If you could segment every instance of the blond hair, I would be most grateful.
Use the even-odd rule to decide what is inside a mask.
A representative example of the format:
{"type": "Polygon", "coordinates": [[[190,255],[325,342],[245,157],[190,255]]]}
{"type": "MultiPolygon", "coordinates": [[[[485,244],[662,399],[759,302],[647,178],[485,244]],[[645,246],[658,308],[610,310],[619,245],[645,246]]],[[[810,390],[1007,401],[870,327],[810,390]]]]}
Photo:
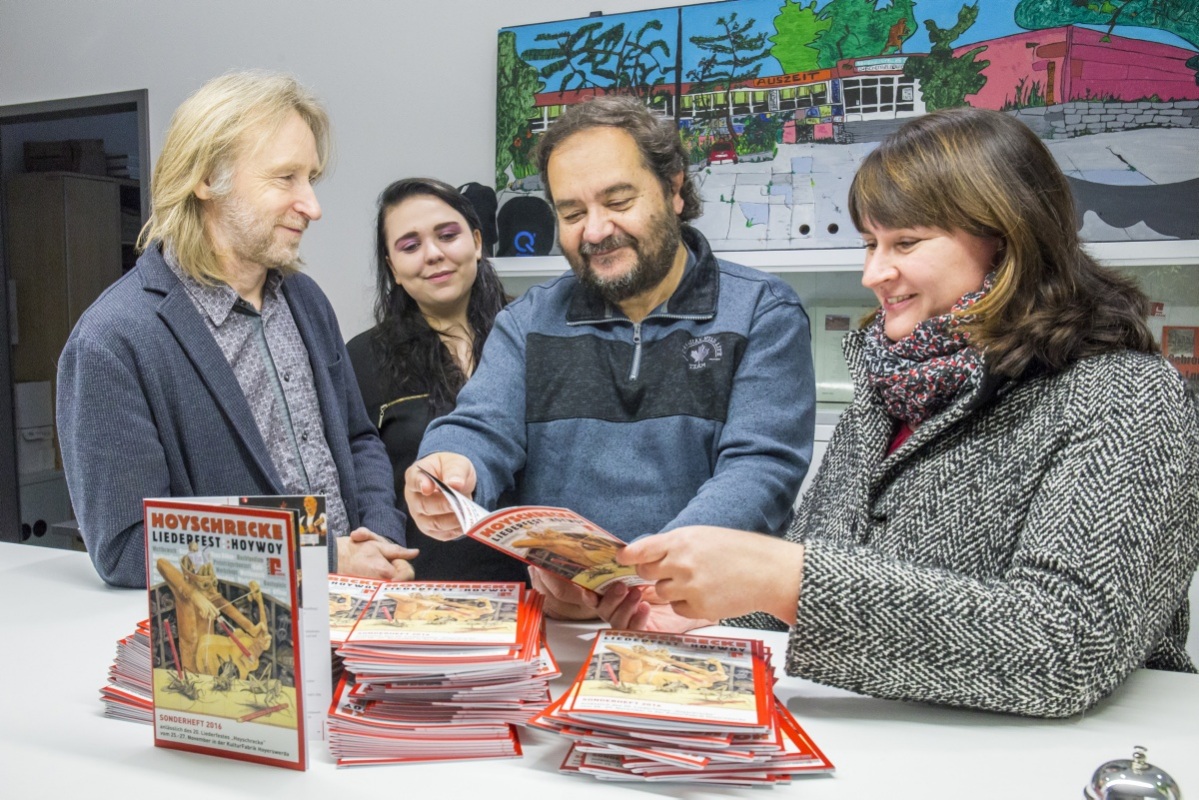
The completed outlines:
{"type": "Polygon", "coordinates": [[[163,147],[155,165],[151,187],[151,216],[139,235],[138,246],[142,250],[159,241],[173,252],[184,272],[207,284],[223,279],[217,256],[205,232],[201,201],[193,190],[206,180],[217,197],[230,192],[234,163],[261,138],[270,137],[295,111],[310,127],[316,141],[320,173],[325,170],[332,149],[328,114],[313,94],[289,74],[261,71],[230,72],[209,81],[177,107],[169,125],[163,147]],[[259,130],[258,138],[247,135],[259,130]]]}

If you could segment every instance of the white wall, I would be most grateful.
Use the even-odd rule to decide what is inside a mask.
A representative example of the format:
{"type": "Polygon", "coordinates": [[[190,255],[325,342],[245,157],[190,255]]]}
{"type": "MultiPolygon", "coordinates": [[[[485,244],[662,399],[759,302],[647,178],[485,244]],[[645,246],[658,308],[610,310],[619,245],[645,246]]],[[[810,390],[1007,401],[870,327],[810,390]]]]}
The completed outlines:
{"type": "Polygon", "coordinates": [[[473,180],[489,184],[493,181],[496,37],[498,28],[584,16],[594,9],[614,13],[679,4],[648,0],[600,0],[586,4],[547,0],[325,0],[102,0],[0,0],[0,106],[148,88],[151,157],[155,159],[173,108],[207,79],[235,67],[289,70],[325,100],[333,119],[337,156],[332,175],[317,189],[326,216],[310,228],[302,250],[310,273],[331,298],[347,336],[369,327],[373,289],[371,245],[374,199],[389,181],[411,175],[433,175],[456,185],[473,180]]]}

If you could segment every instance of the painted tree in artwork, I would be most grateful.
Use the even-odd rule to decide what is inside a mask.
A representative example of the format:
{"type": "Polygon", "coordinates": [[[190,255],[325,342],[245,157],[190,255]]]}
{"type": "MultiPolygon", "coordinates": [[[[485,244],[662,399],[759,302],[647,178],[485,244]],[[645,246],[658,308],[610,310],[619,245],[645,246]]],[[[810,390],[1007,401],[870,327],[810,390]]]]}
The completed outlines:
{"type": "Polygon", "coordinates": [[[649,98],[667,71],[666,63],[673,65],[670,48],[664,39],[646,38],[662,31],[663,26],[661,20],[651,19],[634,33],[621,38],[619,47],[614,50],[611,62],[598,65],[594,70],[597,76],[608,81],[607,90],[635,94],[644,99],[649,98]]]}
{"type": "Polygon", "coordinates": [[[1014,14],[1015,24],[1030,30],[1078,24],[1107,26],[1109,36],[1116,25],[1152,28],[1174,33],[1199,49],[1199,4],[1193,0],[1018,0],[1014,14]]]}
{"type": "MultiPolygon", "coordinates": [[[[716,34],[690,36],[689,41],[706,54],[699,59],[696,68],[687,73],[693,83],[692,93],[732,92],[733,88],[758,76],[764,60],[772,54],[766,46],[766,34],[762,32],[752,33],[756,20],[752,18],[744,22],[737,21],[737,12],[733,11],[727,16],[721,16],[715,22],[716,34]]],[[[732,116],[732,104],[726,101],[718,103],[711,102],[707,114],[713,117],[723,116],[727,135],[735,144],[736,138],[732,116]]]]}
{"type": "Polygon", "coordinates": [[[651,98],[673,62],[669,45],[664,39],[654,37],[664,28],[660,20],[651,19],[634,32],[626,33],[625,23],[618,23],[605,29],[603,21],[590,22],[575,29],[538,34],[534,41],[547,42],[549,46],[526,49],[521,55],[529,63],[542,63],[537,74],[547,81],[560,75],[556,88],[559,92],[590,88],[601,89],[610,93],[632,94],[645,99],[651,98]]]}
{"type": "Polygon", "coordinates": [[[904,66],[905,77],[919,79],[924,101],[928,110],[965,105],[965,96],[978,92],[986,84],[986,78],[981,73],[991,62],[974,60],[977,55],[987,49],[985,45],[976,47],[957,57],[953,55],[953,43],[973,25],[979,15],[977,2],[973,5],[964,5],[959,11],[958,18],[954,26],[942,29],[932,18],[924,21],[932,45],[928,57],[908,59],[904,66]]]}
{"type": "MultiPolygon", "coordinates": [[[[1199,3],[1194,0],[1020,0],[1015,11],[1015,24],[1028,29],[1038,29],[1074,24],[1106,25],[1108,37],[1117,25],[1133,26],[1159,29],[1179,36],[1195,47],[1199,49],[1199,3]]],[[[1199,84],[1199,57],[1186,61],[1186,67],[1196,70],[1196,83],[1199,84]]]]}
{"type": "Polygon", "coordinates": [[[513,166],[519,145],[513,145],[527,135],[527,128],[535,107],[535,95],[543,86],[539,80],[536,69],[522,60],[516,52],[516,35],[510,31],[500,31],[498,45],[496,131],[496,188],[500,189],[507,183],[506,174],[509,165],[513,166]]]}
{"type": "Polygon", "coordinates": [[[791,0],[786,0],[774,20],[776,34],[768,38],[773,44],[771,53],[786,73],[810,71],[818,68],[818,50],[812,46],[818,34],[831,26],[831,20],[820,19],[816,10],[817,2],[813,0],[806,6],[791,0]]]}
{"type": "Polygon", "coordinates": [[[603,51],[611,47],[613,29],[603,31],[603,21],[596,21],[581,26],[573,30],[569,29],[558,32],[537,34],[536,42],[553,42],[552,46],[525,49],[521,56],[530,63],[547,62],[540,65],[538,71],[540,78],[547,79],[562,73],[562,77],[555,89],[561,93],[569,90],[596,86],[590,72],[590,67],[603,51]]]}
{"type": "Polygon", "coordinates": [[[830,0],[818,13],[817,18],[828,26],[818,33],[815,44],[818,52],[818,65],[823,68],[831,68],[841,59],[878,56],[894,52],[902,52],[902,43],[914,33],[916,23],[913,10],[916,0],[894,0],[886,6],[876,7],[877,0],[830,0]]]}

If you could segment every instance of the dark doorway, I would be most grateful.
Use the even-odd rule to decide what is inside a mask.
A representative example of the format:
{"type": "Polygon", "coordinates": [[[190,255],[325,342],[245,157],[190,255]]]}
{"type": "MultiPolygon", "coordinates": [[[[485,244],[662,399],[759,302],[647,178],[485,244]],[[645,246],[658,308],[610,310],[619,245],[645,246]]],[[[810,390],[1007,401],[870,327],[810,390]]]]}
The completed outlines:
{"type": "Polygon", "coordinates": [[[132,91],[0,107],[0,334],[7,338],[0,350],[0,540],[69,547],[78,546],[53,423],[54,367],[67,331],[90,298],[133,263],[136,234],[147,216],[149,176],[148,91],[132,91]],[[106,229],[100,238],[90,236],[88,225],[106,229]]]}

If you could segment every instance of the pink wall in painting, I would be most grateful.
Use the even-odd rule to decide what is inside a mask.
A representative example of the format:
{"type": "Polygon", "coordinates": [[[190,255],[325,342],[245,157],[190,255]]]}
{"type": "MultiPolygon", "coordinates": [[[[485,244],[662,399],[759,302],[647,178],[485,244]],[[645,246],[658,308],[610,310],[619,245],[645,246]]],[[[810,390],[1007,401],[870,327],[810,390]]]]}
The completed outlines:
{"type": "Polygon", "coordinates": [[[1046,106],[1090,98],[1111,98],[1124,101],[1141,100],[1156,94],[1160,101],[1199,99],[1199,87],[1195,80],[1195,71],[1185,66],[1186,60],[1196,54],[1194,50],[1113,35],[1106,43],[1102,32],[1071,26],[1027,32],[970,44],[954,49],[955,57],[983,44],[987,49],[975,56],[975,60],[990,60],[990,64],[983,72],[988,82],[981,91],[966,98],[971,106],[997,109],[1014,102],[1020,85],[1026,98],[1035,81],[1046,106]]]}

